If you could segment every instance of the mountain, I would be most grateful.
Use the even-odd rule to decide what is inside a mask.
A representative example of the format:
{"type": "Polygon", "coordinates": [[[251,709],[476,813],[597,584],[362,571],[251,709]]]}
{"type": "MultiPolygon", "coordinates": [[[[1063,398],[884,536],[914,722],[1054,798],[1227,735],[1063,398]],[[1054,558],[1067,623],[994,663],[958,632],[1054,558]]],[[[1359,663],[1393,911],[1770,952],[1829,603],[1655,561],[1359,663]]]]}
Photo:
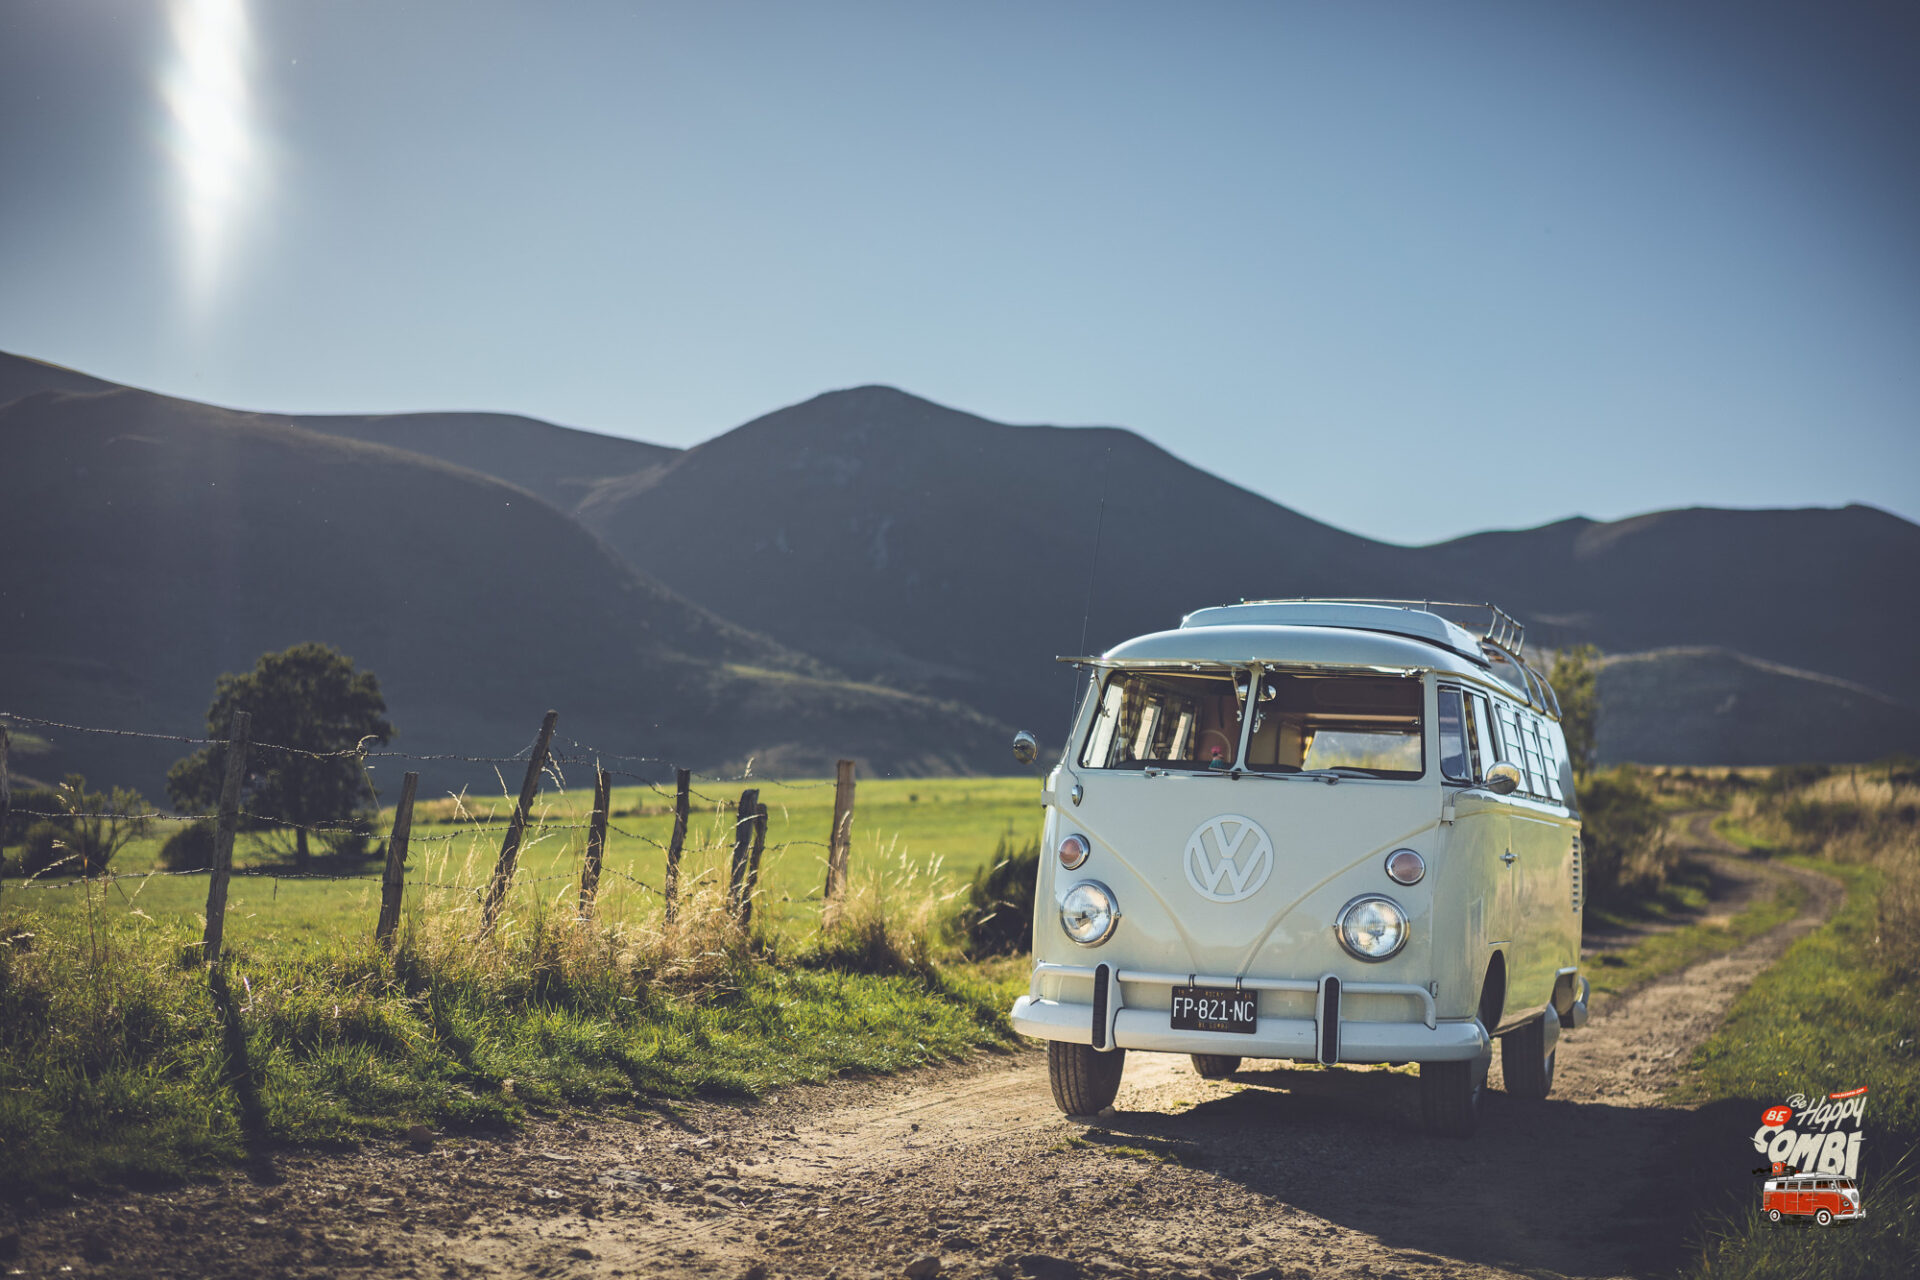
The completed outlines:
{"type": "MultiPolygon", "coordinates": [[[[578,505],[593,484],[607,477],[639,473],[677,457],[679,449],[570,428],[519,415],[473,412],[435,412],[373,415],[252,415],[260,419],[346,438],[395,447],[474,470],[521,487],[566,510],[578,505]]],[[[0,405],[39,391],[100,391],[121,389],[118,385],[44,362],[0,351],[0,405]]]]}
{"type": "Polygon", "coordinates": [[[57,365],[0,351],[0,405],[43,391],[93,392],[119,389],[118,385],[57,365]]]}
{"type": "Polygon", "coordinates": [[[679,449],[593,433],[516,415],[484,413],[413,413],[370,416],[330,415],[300,416],[276,420],[317,432],[400,448],[474,470],[522,487],[561,508],[572,510],[594,484],[607,476],[643,472],[677,457],[679,449]]]}
{"type": "MultiPolygon", "coordinates": [[[[32,603],[80,640],[0,637],[0,693],[25,687],[172,725],[196,724],[211,676],[299,638],[337,638],[439,726],[462,723],[462,687],[510,688],[543,706],[559,687],[631,743],[634,707],[685,756],[825,762],[843,751],[898,770],[1003,769],[1006,724],[1057,734],[1070,706],[1075,677],[1051,660],[1173,625],[1196,606],[1267,596],[1344,595],[1497,601],[1528,625],[1529,652],[1590,640],[1615,656],[1603,677],[1603,753],[1702,762],[1720,751],[1857,756],[1869,743],[1907,743],[1920,685],[1905,638],[1920,629],[1920,527],[1873,508],[1746,511],[1699,509],[1481,533],[1421,548],[1385,544],[1322,524],[1189,465],[1124,429],[1003,425],[882,386],[832,392],[770,414],[683,452],[506,415],[466,414],[302,418],[236,413],[125,391],[73,371],[0,353],[0,399],[56,391],[7,411],[36,454],[0,435],[9,482],[7,603],[33,584],[13,569],[24,557],[80,584],[110,579],[139,600],[147,644],[110,610],[87,611],[88,589],[41,580],[32,603]],[[274,441],[279,452],[254,475],[255,502],[180,487],[274,441]],[[175,562],[200,575],[237,637],[218,648],[196,599],[156,592],[175,562]],[[149,418],[228,435],[166,439],[195,458],[173,470],[126,461],[153,432],[149,418]],[[536,591],[562,625],[513,627],[519,588],[536,591]],[[350,458],[384,480],[333,484],[319,457],[350,458]],[[437,610],[431,655],[403,634],[426,598],[437,610]],[[158,717],[148,702],[184,684],[192,695],[158,717]],[[69,470],[120,466],[104,491],[69,470]],[[1758,734],[1754,706],[1799,729],[1758,734]],[[1836,740],[1815,729],[1826,720],[1861,726],[1836,740]],[[334,581],[345,562],[376,591],[334,581]],[[234,566],[217,584],[205,579],[207,560],[234,566]]],[[[1498,463],[1443,452],[1428,461],[1356,459],[1355,465],[1420,465],[1498,523],[1498,463]]],[[[539,706],[486,721],[518,746],[539,706]]]]}
{"type": "Polygon", "coordinates": [[[1721,648],[1673,648],[1613,656],[1604,660],[1597,684],[1603,711],[1598,727],[1598,755],[1603,763],[1626,761],[1654,764],[1766,764],[1801,760],[1866,761],[1920,749],[1920,713],[1857,684],[1762,661],[1721,648]]]}
{"type": "MultiPolygon", "coordinates": [[[[545,708],[559,708],[566,738],[698,767],[730,766],[757,755],[765,769],[819,773],[839,754],[864,759],[871,770],[929,773],[1003,766],[1007,729],[967,709],[844,679],[819,662],[713,614],[634,570],[562,511],[498,480],[410,452],[305,430],[270,419],[122,389],[31,394],[0,408],[1,546],[0,708],[80,724],[197,735],[217,674],[248,669],[260,653],[311,639],[335,645],[380,676],[403,751],[506,756],[526,743],[545,708]]],[[[187,748],[44,730],[55,751],[35,771],[55,777],[69,767],[139,785],[153,797],[166,764],[187,748]]],[[[490,771],[421,765],[426,785],[497,784],[490,771]]]]}
{"type": "MultiPolygon", "coordinates": [[[[1131,634],[1172,626],[1190,609],[1244,598],[1326,594],[1499,602],[1528,625],[1535,651],[1587,640],[1613,651],[1709,645],[1867,685],[1904,702],[1920,701],[1920,681],[1906,638],[1920,629],[1920,527],[1868,507],[1791,511],[1679,510],[1608,523],[1573,518],[1537,529],[1479,534],[1423,548],[1388,545],[1325,526],[1190,466],[1128,431],[998,424],[880,386],[823,395],[758,419],[643,473],[596,485],[579,515],[636,565],[690,598],[846,670],[948,697],[1044,732],[1064,721],[1069,693],[1051,657],[1101,649],[1131,634]]],[[[1485,499],[1487,518],[1496,520],[1498,487],[1485,466],[1446,453],[1423,465],[1485,499]]],[[[1630,733],[1657,738],[1658,717],[1630,733]]]]}
{"type": "Polygon", "coordinates": [[[597,486],[580,508],[581,518],[636,564],[692,598],[724,603],[726,614],[853,672],[963,700],[995,716],[1050,730],[1067,712],[1068,681],[1051,659],[1173,624],[1190,608],[1248,595],[1337,593],[1391,549],[1299,515],[1176,459],[1129,431],[1004,426],[880,386],[822,396],[768,415],[687,451],[662,468],[597,486]]]}
{"type": "Polygon", "coordinates": [[[1422,578],[1441,589],[1502,601],[1546,645],[1589,640],[1611,653],[1677,646],[1722,647],[1788,666],[1835,675],[1920,705],[1920,671],[1911,660],[1911,639],[1920,625],[1920,527],[1875,508],[1855,505],[1840,509],[1667,511],[1606,523],[1575,518],[1532,530],[1477,534],[1416,551],[1413,562],[1422,578]]]}

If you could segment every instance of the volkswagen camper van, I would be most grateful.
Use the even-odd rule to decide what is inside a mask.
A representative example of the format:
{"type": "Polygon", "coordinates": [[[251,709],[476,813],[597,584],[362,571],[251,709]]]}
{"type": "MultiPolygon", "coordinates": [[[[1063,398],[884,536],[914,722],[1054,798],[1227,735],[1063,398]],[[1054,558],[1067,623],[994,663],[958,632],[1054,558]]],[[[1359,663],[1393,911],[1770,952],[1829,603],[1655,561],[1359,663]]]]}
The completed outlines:
{"type": "MultiPolygon", "coordinates": [[[[1431,1130],[1465,1137],[1475,1129],[1496,1039],[1507,1092],[1536,1099],[1551,1090],[1559,1030],[1586,1021],[1588,985],[1578,972],[1583,912],[1579,813],[1554,691],[1523,659],[1524,629],[1497,608],[1393,601],[1281,600],[1200,609],[1172,630],[1140,636],[1097,656],[1068,658],[1091,672],[1064,753],[1044,784],[1043,852],[1036,893],[1031,984],[1010,1015],[1020,1033],[1048,1040],[1051,1089],[1063,1112],[1092,1115],[1113,1102],[1128,1052],[1186,1053],[1202,1076],[1227,1076],[1246,1058],[1333,1063],[1417,1063],[1423,1114],[1431,1130]],[[1471,629],[1453,618],[1471,608],[1486,622],[1471,629]]],[[[1032,759],[1033,737],[1022,733],[1015,755],[1032,759]]]]}

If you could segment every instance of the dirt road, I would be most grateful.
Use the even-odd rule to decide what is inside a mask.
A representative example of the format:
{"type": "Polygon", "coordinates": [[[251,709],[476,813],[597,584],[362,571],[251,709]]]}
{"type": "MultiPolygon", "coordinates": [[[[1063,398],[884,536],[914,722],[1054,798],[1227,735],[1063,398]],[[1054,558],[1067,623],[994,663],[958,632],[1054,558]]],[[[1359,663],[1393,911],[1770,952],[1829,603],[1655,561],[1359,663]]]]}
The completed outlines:
{"type": "Polygon", "coordinates": [[[890,1276],[933,1274],[1062,1280],[1075,1276],[1607,1276],[1648,1274],[1673,1262],[1689,1200],[1662,1154],[1681,1126],[1660,1093],[1741,988],[1838,904],[1835,882],[1787,867],[1748,861],[1726,864],[1730,895],[1790,874],[1811,890],[1801,917],[1733,953],[1652,984],[1599,1010],[1589,1027],[1563,1037],[1554,1097],[1534,1104],[1491,1093],[1479,1137],[1462,1143],[1420,1132],[1414,1075],[1377,1068],[1312,1069],[1260,1063],[1224,1082],[1202,1081],[1183,1059],[1134,1056],[1112,1115],[1087,1123],[1058,1116],[1048,1092],[1044,1056],[1030,1048],[904,1078],[806,1089],[744,1109],[706,1103],[638,1119],[537,1126],[508,1142],[440,1141],[427,1153],[386,1146],[346,1156],[282,1159],[270,1185],[244,1178],[164,1193],[114,1196],[44,1211],[26,1221],[4,1265],[12,1275],[349,1276],[890,1276]]]}

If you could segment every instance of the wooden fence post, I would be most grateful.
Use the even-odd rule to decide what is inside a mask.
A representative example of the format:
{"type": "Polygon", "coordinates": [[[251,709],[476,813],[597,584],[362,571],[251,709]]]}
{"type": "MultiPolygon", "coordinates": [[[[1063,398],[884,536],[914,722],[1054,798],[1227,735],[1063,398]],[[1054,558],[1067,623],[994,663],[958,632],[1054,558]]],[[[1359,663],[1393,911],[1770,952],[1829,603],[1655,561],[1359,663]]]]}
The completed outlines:
{"type": "Polygon", "coordinates": [[[602,866],[610,812],[611,779],[606,770],[596,767],[595,795],[581,882],[579,916],[583,921],[591,918],[602,866]]]}
{"type": "Polygon", "coordinates": [[[10,816],[11,794],[8,770],[8,759],[10,744],[9,732],[4,722],[0,722],[0,845],[4,845],[4,836],[10,816]]]}
{"type": "Polygon", "coordinates": [[[483,908],[482,936],[490,934],[513,877],[519,848],[529,816],[531,805],[538,791],[540,775],[545,766],[557,719],[557,711],[549,710],[545,715],[530,758],[520,794],[499,857],[483,908]]]}
{"type": "Polygon", "coordinates": [[[221,954],[225,911],[240,799],[250,738],[250,713],[236,709],[231,720],[225,760],[225,769],[216,822],[203,940],[205,959],[217,963],[221,954]]]}
{"type": "Polygon", "coordinates": [[[759,790],[750,788],[742,791],[738,804],[730,874],[728,904],[737,919],[741,913],[756,810],[759,790]]]}
{"type": "Polygon", "coordinates": [[[690,790],[690,770],[676,768],[676,791],[673,828],[667,852],[664,885],[665,909],[665,923],[670,926],[675,922],[677,911],[677,895],[680,860],[684,845],[688,826],[690,790]]]}
{"type": "Polygon", "coordinates": [[[382,899],[376,927],[376,941],[383,945],[388,945],[397,926],[403,901],[405,870],[413,808],[419,775],[416,771],[404,774],[402,790],[388,844],[382,884],[382,899]]]}
{"type": "Polygon", "coordinates": [[[753,840],[745,887],[741,900],[738,919],[742,928],[747,928],[750,922],[768,826],[768,807],[763,803],[756,803],[753,824],[753,840]]]}
{"type": "Polygon", "coordinates": [[[846,891],[851,827],[854,812],[855,790],[855,766],[852,760],[842,759],[837,762],[833,823],[830,835],[826,883],[823,894],[824,902],[823,915],[826,922],[831,923],[837,913],[840,900],[846,891]]]}

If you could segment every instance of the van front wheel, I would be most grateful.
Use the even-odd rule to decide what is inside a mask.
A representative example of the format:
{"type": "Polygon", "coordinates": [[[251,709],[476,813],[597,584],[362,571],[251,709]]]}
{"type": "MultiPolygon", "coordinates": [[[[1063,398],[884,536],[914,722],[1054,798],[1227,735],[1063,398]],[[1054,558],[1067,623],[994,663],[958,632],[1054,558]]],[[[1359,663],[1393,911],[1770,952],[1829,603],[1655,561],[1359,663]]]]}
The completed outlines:
{"type": "Polygon", "coordinates": [[[1207,1079],[1225,1079],[1239,1069],[1242,1060],[1240,1056],[1206,1054],[1190,1054],[1193,1067],[1200,1076],[1207,1079]]]}
{"type": "Polygon", "coordinates": [[[1050,1040],[1048,1047],[1049,1078],[1056,1105],[1066,1115],[1094,1115],[1111,1105],[1117,1093],[1126,1056],[1124,1048],[1100,1053],[1089,1046],[1050,1040]]]}
{"type": "Polygon", "coordinates": [[[1826,1209],[1820,1209],[1816,1215],[1816,1221],[1821,1227],[1829,1226],[1833,1220],[1831,1212],[1826,1209]]]}
{"type": "Polygon", "coordinates": [[[1489,1057],[1484,1056],[1464,1061],[1421,1062],[1418,1068],[1423,1119],[1429,1131],[1439,1135],[1464,1138],[1472,1136],[1476,1130],[1482,1096],[1485,1090],[1489,1057]]]}
{"type": "Polygon", "coordinates": [[[1545,1020],[1542,1016],[1508,1033],[1500,1039],[1504,1083],[1506,1092],[1516,1097],[1531,1099],[1543,1099],[1548,1096],[1553,1082],[1555,1054],[1545,1052],[1545,1020]]]}

